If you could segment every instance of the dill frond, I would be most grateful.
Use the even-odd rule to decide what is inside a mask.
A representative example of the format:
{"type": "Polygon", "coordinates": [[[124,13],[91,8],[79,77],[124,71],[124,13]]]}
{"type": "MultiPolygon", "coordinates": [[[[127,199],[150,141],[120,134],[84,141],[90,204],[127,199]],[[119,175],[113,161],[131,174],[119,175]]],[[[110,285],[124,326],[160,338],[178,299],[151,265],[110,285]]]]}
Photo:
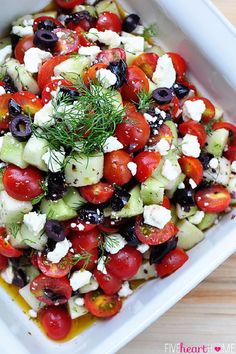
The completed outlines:
{"type": "Polygon", "coordinates": [[[144,111],[148,109],[150,106],[150,105],[154,103],[154,101],[152,97],[152,94],[144,90],[141,90],[138,94],[139,103],[138,104],[138,108],[140,111],[144,111]]]}
{"type": "Polygon", "coordinates": [[[157,26],[155,23],[151,24],[147,27],[144,28],[144,31],[142,36],[143,36],[146,41],[150,41],[150,39],[154,38],[152,37],[156,37],[158,32],[157,31],[157,26]]]}

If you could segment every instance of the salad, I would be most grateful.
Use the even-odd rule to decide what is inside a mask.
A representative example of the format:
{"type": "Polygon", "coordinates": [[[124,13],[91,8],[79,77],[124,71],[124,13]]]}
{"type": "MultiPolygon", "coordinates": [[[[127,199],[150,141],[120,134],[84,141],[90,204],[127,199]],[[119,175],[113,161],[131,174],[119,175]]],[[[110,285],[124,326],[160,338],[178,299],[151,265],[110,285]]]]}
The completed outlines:
{"type": "Polygon", "coordinates": [[[155,35],[155,25],[144,27],[138,14],[124,13],[113,0],[55,0],[55,7],[52,11],[20,17],[12,25],[10,36],[1,40],[0,53],[0,247],[0,264],[1,276],[4,281],[19,288],[19,293],[30,306],[29,317],[38,319],[50,339],[61,340],[71,331],[72,322],[88,313],[98,318],[109,318],[119,313],[123,300],[132,294],[134,281],[168,276],[184,265],[189,257],[186,252],[204,239],[204,231],[217,223],[224,213],[229,211],[236,201],[236,126],[223,120],[223,112],[207,98],[202,96],[186,76],[187,64],[179,53],[165,52],[150,39],[155,35]]]}

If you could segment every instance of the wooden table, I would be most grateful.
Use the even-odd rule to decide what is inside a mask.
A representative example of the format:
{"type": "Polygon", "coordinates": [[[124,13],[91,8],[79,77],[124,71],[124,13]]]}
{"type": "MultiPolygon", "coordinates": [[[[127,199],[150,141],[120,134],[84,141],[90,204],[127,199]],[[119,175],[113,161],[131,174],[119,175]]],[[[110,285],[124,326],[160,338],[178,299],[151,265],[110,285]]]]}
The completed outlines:
{"type": "MultiPolygon", "coordinates": [[[[145,353],[150,354],[172,353],[169,349],[165,351],[165,345],[179,343],[198,345],[223,343],[228,344],[233,343],[231,353],[236,353],[236,255],[234,255],[221,266],[196,288],[193,290],[163,316],[119,352],[119,354],[141,354],[145,353]]],[[[236,0],[212,0],[230,21],[236,25],[236,0]]],[[[193,2],[199,0],[189,0],[193,2]]]]}

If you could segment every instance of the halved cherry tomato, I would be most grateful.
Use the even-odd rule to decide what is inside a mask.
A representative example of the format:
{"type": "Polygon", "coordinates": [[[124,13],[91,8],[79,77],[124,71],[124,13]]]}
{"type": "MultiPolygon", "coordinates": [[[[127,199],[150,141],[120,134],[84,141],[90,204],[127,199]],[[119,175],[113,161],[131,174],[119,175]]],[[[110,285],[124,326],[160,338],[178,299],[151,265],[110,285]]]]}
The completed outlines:
{"type": "Polygon", "coordinates": [[[70,331],[71,330],[72,322],[71,318],[65,308],[57,306],[57,307],[53,306],[49,306],[41,310],[39,316],[40,322],[44,329],[48,337],[54,340],[60,340],[66,337],[70,331]]]}
{"type": "Polygon", "coordinates": [[[170,113],[174,121],[178,121],[178,120],[181,116],[182,111],[180,109],[180,104],[179,99],[175,96],[173,96],[172,101],[170,103],[163,105],[158,105],[159,109],[170,113]]]}
{"type": "Polygon", "coordinates": [[[100,243],[101,245],[102,238],[100,233],[97,228],[92,230],[91,231],[82,233],[74,232],[70,235],[70,242],[71,240],[73,246],[77,253],[80,248],[90,251],[92,249],[99,247],[100,243]]]}
{"type": "Polygon", "coordinates": [[[85,294],[85,306],[90,313],[95,316],[99,318],[108,318],[116,315],[120,310],[122,306],[122,302],[120,298],[116,295],[107,295],[102,292],[103,291],[98,290],[85,294]]]}
{"type": "Polygon", "coordinates": [[[92,42],[87,39],[84,35],[85,31],[81,26],[77,25],[74,30],[78,36],[79,42],[79,46],[88,47],[88,46],[92,46],[93,44],[92,42]]]}
{"type": "Polygon", "coordinates": [[[166,124],[162,124],[160,128],[158,130],[158,134],[154,135],[153,135],[149,138],[148,143],[149,146],[153,146],[157,144],[160,140],[165,139],[169,144],[169,146],[171,146],[173,138],[173,134],[171,129],[166,124]]]}
{"type": "Polygon", "coordinates": [[[86,224],[86,223],[82,221],[77,217],[77,218],[72,219],[69,224],[70,229],[77,232],[84,232],[82,233],[88,232],[96,228],[98,226],[95,224],[86,224]]]}
{"type": "Polygon", "coordinates": [[[37,268],[38,266],[38,256],[36,252],[37,251],[33,252],[32,256],[30,257],[30,261],[33,266],[37,268]]]}
{"type": "Polygon", "coordinates": [[[55,34],[59,33],[60,35],[59,39],[58,40],[54,49],[54,55],[63,55],[67,54],[72,53],[78,50],[79,40],[78,35],[73,31],[69,29],[65,29],[58,28],[53,30],[53,31],[55,34]],[[63,36],[62,34],[63,32],[63,36]]]}
{"type": "Polygon", "coordinates": [[[181,57],[178,53],[168,52],[168,56],[172,59],[173,65],[176,71],[177,77],[181,79],[182,78],[185,76],[186,72],[186,63],[182,56],[181,57]]]}
{"type": "Polygon", "coordinates": [[[73,233],[70,239],[73,248],[75,253],[74,264],[74,269],[78,269],[84,268],[87,270],[93,270],[95,267],[97,263],[99,254],[98,252],[98,248],[95,244],[99,245],[100,243],[100,235],[97,229],[92,230],[92,231],[85,233],[82,235],[76,234],[78,233],[73,233]],[[80,255],[77,259],[76,255],[80,255]]]}
{"type": "Polygon", "coordinates": [[[125,109],[125,114],[128,116],[132,114],[134,112],[138,112],[137,109],[137,107],[135,106],[136,105],[128,101],[123,101],[123,105],[125,109]]]}
{"type": "Polygon", "coordinates": [[[27,114],[33,115],[40,110],[43,106],[41,99],[39,97],[32,93],[27,91],[21,91],[23,92],[18,92],[13,95],[13,99],[20,105],[23,111],[27,114]]]}
{"type": "Polygon", "coordinates": [[[187,100],[193,101],[202,100],[204,103],[206,107],[206,108],[203,114],[202,115],[202,120],[205,124],[209,123],[210,120],[214,118],[215,114],[215,107],[211,102],[209,99],[202,97],[193,97],[187,100]]]}
{"type": "Polygon", "coordinates": [[[226,152],[224,152],[224,156],[229,160],[232,162],[236,160],[236,144],[235,146],[233,145],[234,146],[229,146],[226,152]]]}
{"type": "Polygon", "coordinates": [[[110,12],[103,12],[103,13],[99,15],[96,25],[97,30],[100,31],[111,30],[115,32],[120,33],[122,29],[122,23],[119,16],[117,14],[110,12]]]}
{"type": "Polygon", "coordinates": [[[229,206],[231,201],[231,197],[229,192],[224,186],[217,184],[216,184],[209,187],[203,188],[197,191],[195,195],[195,200],[197,205],[199,209],[203,210],[204,212],[213,213],[218,213],[222,212],[229,206]]]}
{"type": "Polygon", "coordinates": [[[188,134],[196,136],[201,147],[204,147],[206,142],[207,135],[205,129],[203,125],[195,121],[191,120],[189,120],[189,121],[181,123],[179,126],[179,130],[182,136],[188,134]]]}
{"type": "Polygon", "coordinates": [[[128,167],[128,163],[132,161],[132,160],[129,154],[122,150],[117,150],[119,151],[115,151],[105,154],[104,167],[104,177],[107,181],[111,183],[115,183],[119,185],[123,185],[127,183],[131,180],[132,176],[132,175],[128,167]]]}
{"type": "Polygon", "coordinates": [[[124,218],[120,219],[114,219],[114,220],[109,217],[105,217],[103,223],[98,225],[98,229],[106,233],[114,233],[118,232],[121,226],[125,223],[125,219],[124,218]]]}
{"type": "Polygon", "coordinates": [[[76,89],[70,86],[74,85],[69,81],[64,79],[55,79],[57,80],[53,80],[47,84],[44,88],[42,92],[42,103],[45,104],[49,102],[52,98],[52,92],[55,92],[58,88],[63,87],[70,87],[73,91],[73,89],[76,90],[76,89]]]}
{"type": "Polygon", "coordinates": [[[64,27],[62,23],[58,20],[57,19],[50,16],[40,16],[36,18],[35,19],[33,25],[33,29],[35,33],[37,31],[40,24],[46,20],[51,22],[52,23],[53,23],[54,28],[62,28],[64,27]]]}
{"type": "Polygon", "coordinates": [[[176,235],[178,231],[178,229],[173,222],[169,221],[164,227],[163,229],[159,229],[153,226],[148,225],[143,222],[143,218],[142,216],[138,216],[136,220],[135,227],[135,232],[138,238],[142,243],[150,245],[158,245],[163,243],[167,241],[176,235]]]}
{"type": "Polygon", "coordinates": [[[141,54],[135,58],[132,64],[138,67],[146,74],[148,78],[152,79],[153,74],[155,71],[157,64],[158,58],[159,58],[157,54],[153,53],[143,53],[141,54]]]}
{"type": "Polygon", "coordinates": [[[194,92],[194,95],[197,96],[197,89],[195,85],[194,85],[185,78],[178,78],[178,82],[176,82],[182,84],[187,87],[194,92]]]}
{"type": "Polygon", "coordinates": [[[38,255],[37,263],[39,268],[43,274],[49,277],[56,278],[62,278],[66,276],[70,271],[72,267],[73,263],[72,259],[73,255],[69,253],[64,257],[63,257],[59,263],[54,263],[50,262],[47,258],[47,253],[43,252],[38,255]]]}
{"type": "Polygon", "coordinates": [[[77,248],[75,248],[75,250],[79,255],[78,259],[75,258],[77,258],[75,254],[75,257],[74,264],[73,268],[76,270],[85,269],[89,271],[92,271],[96,266],[98,261],[99,253],[98,248],[94,248],[90,250],[85,250],[79,247],[77,248]],[[79,258],[79,257],[82,257],[80,261],[79,258]]]}
{"type": "Polygon", "coordinates": [[[0,227],[0,254],[5,257],[10,258],[15,257],[19,257],[22,255],[22,251],[19,250],[13,247],[10,242],[6,239],[7,233],[6,234],[6,229],[2,227],[0,227]]]}
{"type": "Polygon", "coordinates": [[[144,147],[148,140],[150,135],[150,126],[142,114],[138,112],[129,112],[129,115],[124,118],[122,123],[118,124],[116,128],[115,134],[120,142],[124,145],[128,152],[135,152],[140,150],[144,147]]]}
{"type": "Polygon", "coordinates": [[[121,93],[124,100],[133,101],[137,103],[139,102],[138,94],[143,90],[144,91],[148,92],[149,88],[149,83],[147,78],[145,74],[141,69],[136,66],[132,66],[128,67],[127,72],[126,83],[124,83],[121,89],[121,93]]]}
{"type": "Polygon", "coordinates": [[[95,61],[99,63],[103,63],[108,65],[112,62],[122,60],[126,61],[126,53],[124,49],[120,48],[112,48],[114,49],[109,49],[101,51],[96,57],[96,59],[95,61]]]}
{"type": "Polygon", "coordinates": [[[101,69],[102,68],[106,68],[107,66],[108,65],[103,63],[99,63],[92,66],[86,71],[83,79],[85,84],[88,85],[91,83],[89,82],[96,82],[97,78],[96,77],[97,71],[101,69]]]}
{"type": "Polygon", "coordinates": [[[169,198],[166,196],[163,197],[163,201],[161,205],[161,206],[165,207],[167,209],[171,210],[171,204],[169,198]]]}
{"type": "Polygon", "coordinates": [[[5,269],[8,265],[8,261],[7,257],[6,257],[1,254],[0,255],[0,270],[1,270],[5,269]]]}
{"type": "Polygon", "coordinates": [[[117,293],[121,287],[122,285],[122,280],[109,273],[105,274],[95,269],[93,273],[102,290],[103,290],[105,294],[109,295],[113,295],[117,293]]]}
{"type": "Polygon", "coordinates": [[[65,304],[72,295],[72,289],[69,281],[67,277],[61,278],[52,278],[47,276],[43,274],[40,274],[30,282],[30,290],[36,297],[39,301],[47,304],[48,305],[56,305],[65,304]]]}
{"type": "Polygon", "coordinates": [[[236,143],[236,126],[234,124],[227,122],[217,122],[213,124],[212,129],[214,130],[221,129],[225,129],[232,133],[233,135],[232,139],[233,141],[233,145],[235,145],[236,143]]]}
{"type": "Polygon", "coordinates": [[[14,53],[16,59],[22,64],[24,64],[24,56],[26,51],[31,48],[34,47],[33,38],[35,38],[31,35],[27,36],[26,36],[21,39],[20,39],[15,48],[14,53]]]}
{"type": "Polygon", "coordinates": [[[161,261],[161,262],[155,265],[156,270],[158,274],[161,278],[165,277],[171,274],[181,267],[189,258],[187,254],[181,249],[180,248],[176,248],[168,253],[161,261]]]}
{"type": "Polygon", "coordinates": [[[51,81],[51,77],[54,76],[54,68],[62,62],[68,59],[69,57],[70,56],[62,55],[60,56],[56,56],[51,58],[44,63],[40,69],[38,75],[38,84],[40,89],[43,90],[44,87],[51,81]]]}
{"type": "Polygon", "coordinates": [[[145,181],[150,177],[159,164],[161,160],[161,156],[159,152],[145,151],[140,153],[135,157],[133,161],[137,164],[137,172],[135,176],[136,179],[141,183],[145,181]]]}
{"type": "Polygon", "coordinates": [[[57,5],[62,8],[67,9],[72,9],[76,6],[79,5],[83,5],[85,2],[85,0],[55,0],[57,5]]]}
{"type": "Polygon", "coordinates": [[[29,201],[43,193],[41,186],[40,186],[43,180],[42,174],[39,170],[32,166],[22,169],[14,165],[9,165],[4,169],[3,176],[3,183],[5,191],[13,198],[22,201],[29,201]]]}
{"type": "Polygon", "coordinates": [[[202,181],[203,177],[203,167],[200,161],[196,158],[184,156],[180,158],[179,159],[178,161],[184,174],[189,178],[193,179],[197,185],[202,181]]]}
{"type": "Polygon", "coordinates": [[[114,188],[111,184],[104,182],[100,182],[96,184],[84,187],[81,187],[79,191],[83,198],[87,200],[89,203],[94,204],[99,204],[107,202],[112,196],[114,192],[114,188]]]}
{"type": "Polygon", "coordinates": [[[13,94],[4,94],[0,96],[0,130],[7,130],[9,127],[9,123],[11,119],[9,115],[8,109],[8,105],[11,98],[13,98],[13,94]]]}
{"type": "Polygon", "coordinates": [[[109,254],[108,256],[108,260],[106,264],[106,268],[108,272],[114,275],[118,278],[122,280],[127,280],[133,277],[137,272],[142,262],[142,254],[137,250],[133,247],[127,245],[117,253],[115,254],[109,254]]]}

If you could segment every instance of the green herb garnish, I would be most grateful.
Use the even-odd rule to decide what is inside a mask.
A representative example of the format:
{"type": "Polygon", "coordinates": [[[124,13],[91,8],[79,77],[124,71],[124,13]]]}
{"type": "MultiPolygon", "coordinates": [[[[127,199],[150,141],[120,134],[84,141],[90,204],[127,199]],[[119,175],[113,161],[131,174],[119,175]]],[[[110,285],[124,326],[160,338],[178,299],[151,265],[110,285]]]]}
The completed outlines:
{"type": "Polygon", "coordinates": [[[139,103],[138,104],[138,108],[140,111],[144,111],[148,109],[150,106],[150,105],[154,103],[154,101],[152,97],[152,93],[150,93],[144,90],[141,90],[138,94],[139,103]]]}
{"type": "Polygon", "coordinates": [[[146,41],[150,41],[152,38],[157,36],[157,27],[155,23],[154,23],[150,25],[149,26],[144,28],[144,31],[142,36],[143,36],[146,41]]]}
{"type": "Polygon", "coordinates": [[[19,231],[20,231],[21,225],[22,224],[17,223],[13,223],[9,225],[8,228],[9,231],[11,235],[15,238],[16,238],[19,231]]]}
{"type": "Polygon", "coordinates": [[[31,200],[32,205],[36,205],[37,204],[47,195],[48,191],[48,186],[47,177],[40,185],[43,191],[44,192],[40,195],[32,199],[32,202],[31,200]]]}

